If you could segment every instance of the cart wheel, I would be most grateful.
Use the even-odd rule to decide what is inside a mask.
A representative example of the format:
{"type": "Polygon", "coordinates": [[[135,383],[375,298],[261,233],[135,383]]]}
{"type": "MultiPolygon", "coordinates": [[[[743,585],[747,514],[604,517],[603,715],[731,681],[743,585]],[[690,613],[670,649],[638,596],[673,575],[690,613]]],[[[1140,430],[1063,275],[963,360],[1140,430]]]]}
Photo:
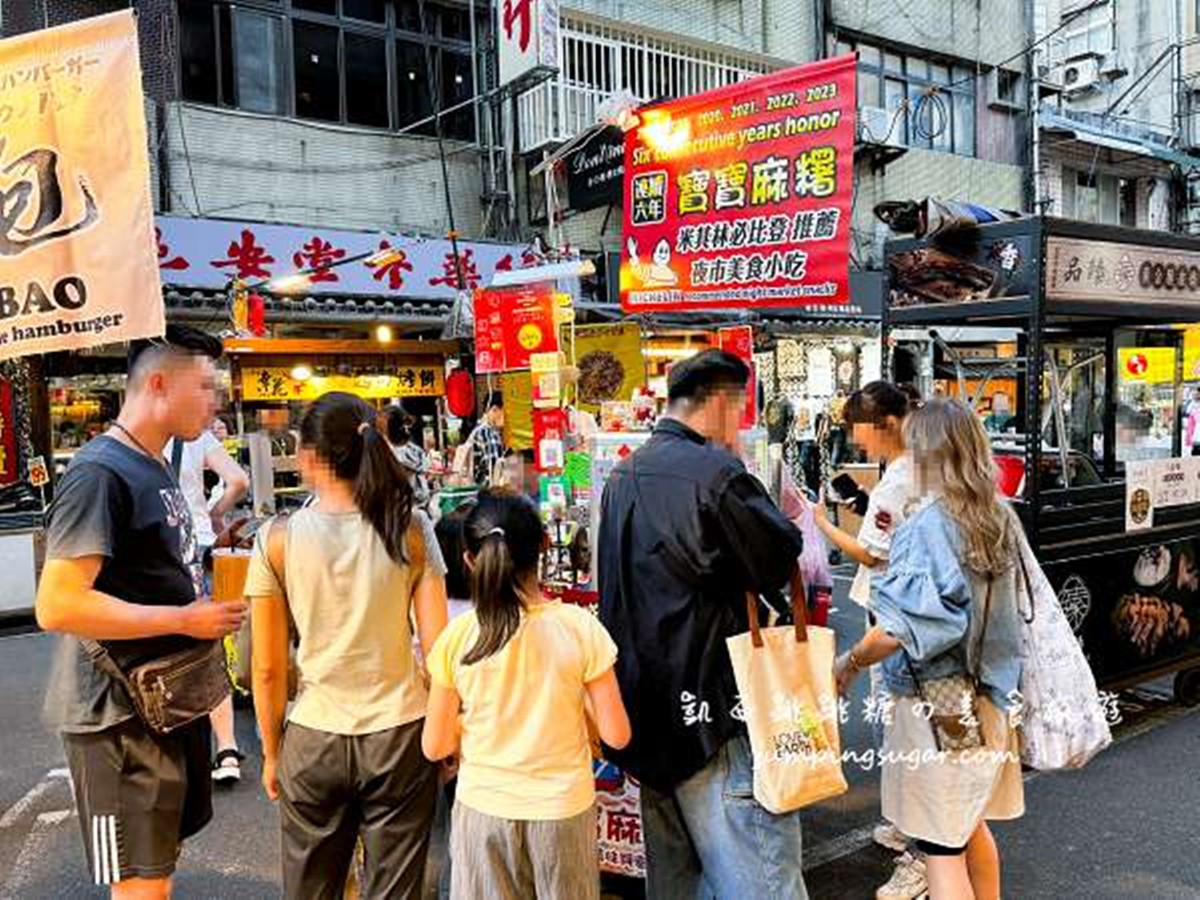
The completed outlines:
{"type": "Polygon", "coordinates": [[[1190,668],[1177,673],[1174,682],[1174,692],[1176,701],[1188,707],[1200,705],[1200,668],[1190,668]]]}

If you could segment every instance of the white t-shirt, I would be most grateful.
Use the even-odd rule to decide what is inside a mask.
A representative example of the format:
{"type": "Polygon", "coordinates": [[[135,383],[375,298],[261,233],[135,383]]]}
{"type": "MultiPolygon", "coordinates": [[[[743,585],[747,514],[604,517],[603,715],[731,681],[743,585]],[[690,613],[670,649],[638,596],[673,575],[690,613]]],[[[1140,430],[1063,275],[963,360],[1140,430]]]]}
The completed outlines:
{"type": "MultiPolygon", "coordinates": [[[[911,457],[906,453],[899,456],[889,464],[882,477],[870,494],[868,506],[858,536],[858,541],[873,557],[885,563],[889,559],[891,541],[896,531],[912,510],[916,492],[914,464],[911,457]],[[880,512],[887,512],[892,520],[885,530],[877,526],[876,519],[880,512]]],[[[849,593],[850,599],[864,607],[869,607],[872,575],[883,575],[887,566],[871,567],[860,565],[849,593]]]]}
{"type": "MultiPolygon", "coordinates": [[[[211,547],[215,543],[216,535],[212,527],[208,503],[204,489],[205,458],[213,451],[221,449],[222,445],[211,432],[205,431],[198,439],[184,443],[179,475],[180,484],[192,515],[196,539],[201,548],[211,547]]],[[[164,447],[164,456],[169,464],[173,460],[174,438],[164,447]]]]}

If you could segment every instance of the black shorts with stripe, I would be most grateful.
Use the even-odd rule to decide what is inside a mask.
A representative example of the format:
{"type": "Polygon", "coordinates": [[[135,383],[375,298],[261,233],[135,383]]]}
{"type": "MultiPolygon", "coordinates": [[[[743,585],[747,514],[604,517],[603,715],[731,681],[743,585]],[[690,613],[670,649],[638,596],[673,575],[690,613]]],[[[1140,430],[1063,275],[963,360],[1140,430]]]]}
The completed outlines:
{"type": "Polygon", "coordinates": [[[90,872],[96,885],[110,885],[129,878],[157,879],[173,875],[182,841],[200,831],[212,817],[212,791],[210,767],[210,728],[206,717],[166,736],[153,735],[137,717],[95,734],[63,734],[90,872]]]}

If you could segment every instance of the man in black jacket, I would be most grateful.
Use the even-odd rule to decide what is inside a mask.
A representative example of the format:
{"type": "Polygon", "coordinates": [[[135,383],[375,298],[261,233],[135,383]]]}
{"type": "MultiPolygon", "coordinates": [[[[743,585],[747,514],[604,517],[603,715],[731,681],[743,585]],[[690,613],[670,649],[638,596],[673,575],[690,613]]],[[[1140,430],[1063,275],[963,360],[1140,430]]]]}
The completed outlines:
{"type": "Polygon", "coordinates": [[[774,816],[753,801],[750,749],[725,639],[747,630],[745,592],[776,594],[787,582],[802,548],[801,536],[732,453],[750,372],[741,359],[712,349],[675,365],[669,380],[669,409],[648,443],[615,469],[604,491],[598,548],[601,619],[618,645],[617,675],[634,730],[630,746],[609,756],[641,780],[650,898],[697,896],[703,891],[721,897],[806,897],[801,870],[801,834],[798,814],[774,816]]]}

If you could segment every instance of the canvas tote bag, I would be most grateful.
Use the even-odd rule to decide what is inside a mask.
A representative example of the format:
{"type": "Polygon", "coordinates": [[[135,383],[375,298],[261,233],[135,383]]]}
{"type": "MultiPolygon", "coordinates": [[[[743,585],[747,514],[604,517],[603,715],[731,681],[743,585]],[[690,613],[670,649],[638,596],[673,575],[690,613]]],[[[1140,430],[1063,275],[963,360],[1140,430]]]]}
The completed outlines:
{"type": "Polygon", "coordinates": [[[750,739],[754,768],[754,798],[767,810],[776,814],[787,813],[845,792],[848,786],[842,772],[837,715],[837,695],[833,675],[836,637],[831,629],[807,625],[804,583],[797,570],[792,579],[793,626],[761,628],[758,619],[758,597],[748,593],[746,599],[750,632],[726,639],[750,739]]]}
{"type": "Polygon", "coordinates": [[[1011,515],[1018,544],[1024,603],[1020,604],[1021,624],[1022,673],[1020,684],[1022,699],[1022,762],[1035,770],[1050,771],[1081,768],[1112,743],[1112,735],[1091,669],[1069,622],[1063,613],[1054,590],[1042,569],[1015,515],[1011,515]]]}

